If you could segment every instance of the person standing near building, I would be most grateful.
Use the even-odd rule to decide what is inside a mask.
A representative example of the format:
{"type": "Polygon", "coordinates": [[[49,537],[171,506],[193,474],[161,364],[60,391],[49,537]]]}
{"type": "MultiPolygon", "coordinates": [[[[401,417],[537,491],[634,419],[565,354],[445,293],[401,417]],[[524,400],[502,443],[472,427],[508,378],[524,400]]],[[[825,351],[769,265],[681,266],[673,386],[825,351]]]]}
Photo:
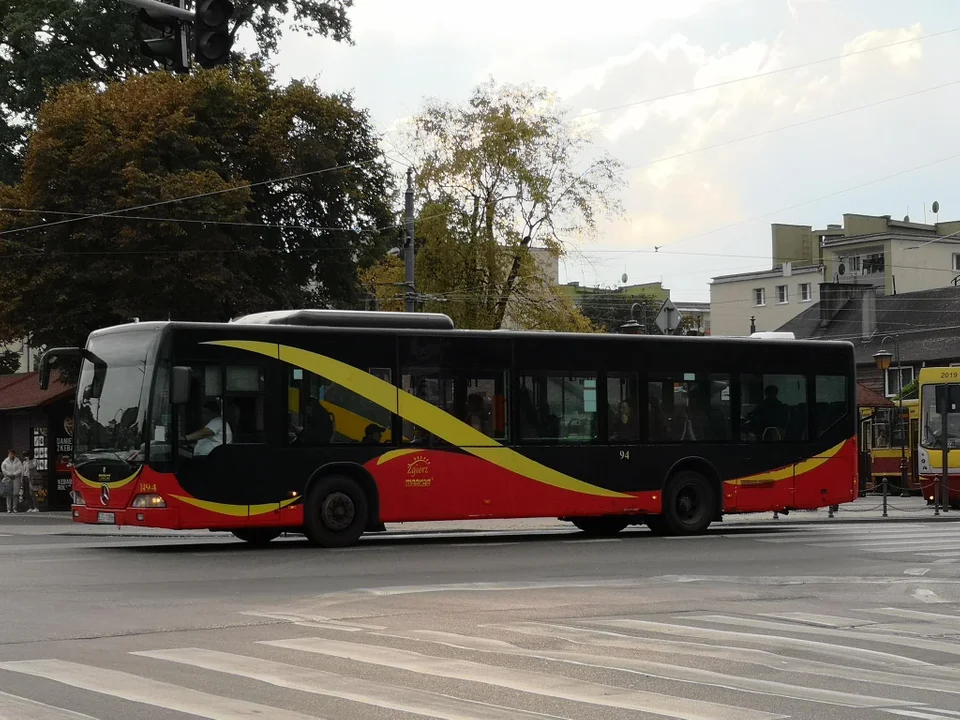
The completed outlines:
{"type": "Polygon", "coordinates": [[[29,505],[27,513],[35,513],[39,512],[36,491],[36,486],[40,481],[36,461],[31,450],[24,453],[22,481],[24,493],[29,505]]]}
{"type": "Polygon", "coordinates": [[[7,458],[0,465],[0,472],[2,472],[6,503],[6,513],[17,512],[16,507],[16,501],[19,495],[19,491],[22,478],[23,468],[21,461],[17,458],[15,450],[9,450],[7,458]]]}

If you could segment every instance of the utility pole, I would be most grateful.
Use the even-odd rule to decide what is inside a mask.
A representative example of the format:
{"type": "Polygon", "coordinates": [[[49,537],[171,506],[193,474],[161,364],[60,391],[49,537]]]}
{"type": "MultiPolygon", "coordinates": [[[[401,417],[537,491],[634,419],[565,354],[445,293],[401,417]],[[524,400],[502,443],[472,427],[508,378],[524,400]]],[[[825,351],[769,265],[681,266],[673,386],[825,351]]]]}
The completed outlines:
{"type": "Polygon", "coordinates": [[[413,178],[413,168],[407,168],[407,187],[405,193],[405,283],[406,288],[405,297],[405,312],[416,312],[415,267],[414,240],[414,201],[413,178]]]}

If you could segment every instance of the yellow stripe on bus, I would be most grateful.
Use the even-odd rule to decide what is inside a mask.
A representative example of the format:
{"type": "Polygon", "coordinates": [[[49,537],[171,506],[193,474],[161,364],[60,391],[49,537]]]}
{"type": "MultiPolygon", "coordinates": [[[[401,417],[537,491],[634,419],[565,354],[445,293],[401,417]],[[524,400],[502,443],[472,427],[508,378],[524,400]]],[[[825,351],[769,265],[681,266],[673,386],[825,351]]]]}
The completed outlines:
{"type": "Polygon", "coordinates": [[[85,485],[92,488],[100,488],[105,485],[112,490],[120,488],[133,482],[139,475],[142,469],[142,466],[131,475],[118,481],[99,482],[93,481],[86,478],[79,474],[79,472],[76,473],[78,479],[85,485]]]}
{"type": "Polygon", "coordinates": [[[218,514],[236,517],[247,517],[261,515],[284,508],[298,501],[300,497],[283,500],[279,502],[250,505],[237,505],[207,501],[185,496],[173,495],[172,497],[187,504],[218,514]]]}
{"type": "Polygon", "coordinates": [[[493,439],[428,402],[414,396],[379,378],[348,364],[299,348],[252,341],[228,341],[212,341],[208,344],[244,350],[272,357],[326,378],[342,386],[411,422],[445,441],[493,464],[538,482],[562,489],[587,495],[614,498],[628,498],[633,496],[596,486],[547,467],[501,445],[493,439]]]}
{"type": "Polygon", "coordinates": [[[764,484],[794,478],[818,468],[837,454],[847,441],[844,441],[814,457],[789,465],[769,471],[745,477],[726,481],[727,485],[742,486],[747,486],[759,484],[764,484]]]}

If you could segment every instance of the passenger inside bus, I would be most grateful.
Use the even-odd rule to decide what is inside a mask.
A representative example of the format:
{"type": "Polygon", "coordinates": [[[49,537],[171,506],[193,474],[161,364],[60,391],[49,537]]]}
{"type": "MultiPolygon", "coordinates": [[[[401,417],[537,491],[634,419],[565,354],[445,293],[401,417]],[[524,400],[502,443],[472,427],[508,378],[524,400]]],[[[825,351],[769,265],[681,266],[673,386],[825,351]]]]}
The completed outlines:
{"type": "Polygon", "coordinates": [[[204,427],[183,437],[187,441],[196,443],[193,453],[195,457],[208,455],[215,449],[225,443],[228,444],[233,442],[232,430],[229,423],[224,421],[221,415],[220,406],[217,401],[207,401],[202,408],[202,420],[204,427]]]}
{"type": "MultiPolygon", "coordinates": [[[[624,441],[634,441],[638,439],[639,435],[639,428],[636,416],[627,400],[622,400],[619,404],[616,414],[610,424],[609,432],[611,440],[624,441]]],[[[655,402],[655,398],[651,398],[652,402],[655,402]]]]}
{"type": "Polygon", "coordinates": [[[360,444],[377,445],[382,443],[382,435],[387,429],[375,424],[371,424],[366,427],[364,436],[360,444]]]}
{"type": "Polygon", "coordinates": [[[294,430],[297,434],[295,444],[305,446],[325,445],[331,443],[335,429],[331,414],[322,406],[318,398],[310,397],[306,403],[305,412],[305,425],[301,428],[294,425],[294,430]]]}

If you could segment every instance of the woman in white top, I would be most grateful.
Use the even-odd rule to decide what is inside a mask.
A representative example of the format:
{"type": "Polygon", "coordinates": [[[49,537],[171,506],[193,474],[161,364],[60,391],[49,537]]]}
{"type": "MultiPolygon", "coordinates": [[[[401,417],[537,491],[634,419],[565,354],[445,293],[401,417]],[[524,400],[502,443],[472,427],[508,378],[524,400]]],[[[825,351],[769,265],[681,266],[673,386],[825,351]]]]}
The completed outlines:
{"type": "Polygon", "coordinates": [[[9,513],[17,512],[16,505],[22,479],[23,467],[21,461],[17,458],[15,450],[9,450],[7,458],[0,465],[0,470],[4,480],[8,481],[7,492],[5,496],[6,502],[6,512],[9,513]]]}

